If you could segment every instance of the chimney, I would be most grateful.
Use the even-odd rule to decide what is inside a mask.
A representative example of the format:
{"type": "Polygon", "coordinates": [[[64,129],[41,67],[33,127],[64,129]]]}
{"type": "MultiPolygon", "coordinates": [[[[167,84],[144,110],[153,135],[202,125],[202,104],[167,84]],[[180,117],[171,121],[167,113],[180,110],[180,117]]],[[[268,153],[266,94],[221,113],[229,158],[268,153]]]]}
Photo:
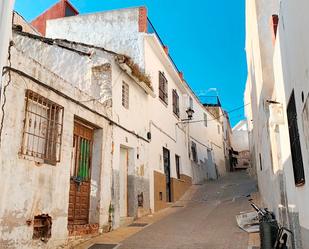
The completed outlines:
{"type": "Polygon", "coordinates": [[[179,76],[183,82],[184,80],[184,76],[183,72],[179,71],[181,72],[178,72],[179,76]]]}
{"type": "Polygon", "coordinates": [[[79,13],[76,9],[69,1],[70,0],[60,0],[60,1],[50,8],[43,13],[34,20],[31,23],[32,26],[36,28],[38,32],[44,36],[45,36],[46,30],[46,24],[47,20],[49,20],[66,17],[69,16],[74,16],[79,14],[79,13]]]}

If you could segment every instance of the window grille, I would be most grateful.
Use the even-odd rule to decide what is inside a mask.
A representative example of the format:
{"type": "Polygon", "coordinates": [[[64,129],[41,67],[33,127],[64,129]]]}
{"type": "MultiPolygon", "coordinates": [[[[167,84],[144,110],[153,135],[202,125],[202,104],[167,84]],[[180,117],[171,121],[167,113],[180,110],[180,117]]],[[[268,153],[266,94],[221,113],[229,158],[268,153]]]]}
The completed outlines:
{"type": "Polygon", "coordinates": [[[176,90],[174,88],[173,93],[173,111],[176,116],[179,117],[179,96],[176,90]]]}
{"type": "Polygon", "coordinates": [[[123,108],[124,106],[127,110],[129,107],[129,85],[127,83],[123,82],[122,87],[122,102],[123,108]]]}
{"type": "Polygon", "coordinates": [[[197,163],[198,161],[197,154],[196,143],[192,141],[191,142],[191,147],[192,157],[193,161],[197,163]]]}
{"type": "Polygon", "coordinates": [[[27,90],[25,96],[25,114],[22,146],[21,150],[21,154],[42,160],[44,163],[55,164],[60,161],[61,149],[61,141],[63,126],[63,120],[64,108],[61,106],[34,92],[30,90],[27,90]]]}
{"type": "Polygon", "coordinates": [[[177,180],[178,179],[180,179],[180,157],[177,155],[175,155],[176,167],[177,180]]]}
{"type": "Polygon", "coordinates": [[[289,100],[287,108],[287,115],[289,130],[291,153],[293,167],[295,184],[298,185],[302,185],[305,183],[305,179],[303,163],[301,147],[299,136],[298,126],[297,121],[297,112],[296,108],[294,91],[293,91],[289,100]]]}
{"type": "Polygon", "coordinates": [[[162,72],[159,72],[159,98],[166,104],[168,104],[168,82],[166,78],[162,72]]]}

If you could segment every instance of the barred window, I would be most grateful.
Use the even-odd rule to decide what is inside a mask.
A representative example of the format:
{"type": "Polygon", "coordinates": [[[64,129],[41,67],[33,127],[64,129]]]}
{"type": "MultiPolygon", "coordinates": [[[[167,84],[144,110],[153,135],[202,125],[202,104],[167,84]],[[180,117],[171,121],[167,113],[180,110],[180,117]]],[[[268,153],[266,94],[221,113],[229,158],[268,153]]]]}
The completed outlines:
{"type": "Polygon", "coordinates": [[[122,87],[122,102],[123,108],[124,106],[127,110],[129,107],[129,85],[127,83],[123,82],[122,87]]]}
{"type": "Polygon", "coordinates": [[[166,78],[162,72],[159,72],[159,98],[166,104],[168,104],[168,82],[166,78]]]}
{"type": "Polygon", "coordinates": [[[25,97],[25,114],[23,136],[21,154],[42,160],[42,162],[48,163],[54,165],[60,161],[61,147],[61,141],[63,126],[63,119],[64,109],[63,107],[36,93],[27,89],[25,97]]]}
{"type": "Polygon", "coordinates": [[[179,96],[176,90],[174,88],[172,93],[173,101],[173,111],[176,116],[179,117],[179,96]]]}
{"type": "Polygon", "coordinates": [[[289,130],[290,143],[292,162],[293,164],[294,178],[296,186],[299,186],[304,184],[305,182],[305,178],[303,162],[302,155],[301,146],[299,136],[298,126],[297,119],[297,113],[295,99],[294,91],[293,91],[289,100],[287,107],[287,115],[289,130]]]}

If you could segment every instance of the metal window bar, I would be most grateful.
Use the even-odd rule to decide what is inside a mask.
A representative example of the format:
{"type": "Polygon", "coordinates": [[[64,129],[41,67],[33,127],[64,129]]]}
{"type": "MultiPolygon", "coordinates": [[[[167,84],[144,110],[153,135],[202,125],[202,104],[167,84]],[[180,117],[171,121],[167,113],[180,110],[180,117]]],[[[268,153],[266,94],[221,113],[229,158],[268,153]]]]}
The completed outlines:
{"type": "Polygon", "coordinates": [[[35,158],[41,159],[47,163],[54,164],[60,161],[61,142],[63,127],[63,117],[64,111],[63,107],[34,92],[30,90],[27,90],[25,96],[25,114],[23,136],[21,154],[35,158]]]}
{"type": "Polygon", "coordinates": [[[122,105],[126,108],[128,109],[129,107],[129,85],[124,82],[123,81],[122,90],[122,105]]]}
{"type": "Polygon", "coordinates": [[[305,182],[305,178],[303,162],[302,155],[301,146],[299,136],[298,126],[297,121],[297,114],[294,91],[293,91],[289,100],[287,108],[287,115],[289,130],[290,140],[291,154],[293,166],[295,184],[298,186],[303,185],[305,182]]]}

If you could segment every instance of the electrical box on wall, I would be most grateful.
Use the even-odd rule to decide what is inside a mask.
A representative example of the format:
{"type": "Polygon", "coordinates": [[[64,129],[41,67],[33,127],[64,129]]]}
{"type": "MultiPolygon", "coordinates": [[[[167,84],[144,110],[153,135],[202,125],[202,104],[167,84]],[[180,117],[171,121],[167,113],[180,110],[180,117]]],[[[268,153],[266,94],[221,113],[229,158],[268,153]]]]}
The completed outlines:
{"type": "Polygon", "coordinates": [[[270,120],[269,120],[271,125],[283,125],[284,123],[284,115],[283,108],[282,104],[276,103],[270,103],[269,106],[270,120]]]}

